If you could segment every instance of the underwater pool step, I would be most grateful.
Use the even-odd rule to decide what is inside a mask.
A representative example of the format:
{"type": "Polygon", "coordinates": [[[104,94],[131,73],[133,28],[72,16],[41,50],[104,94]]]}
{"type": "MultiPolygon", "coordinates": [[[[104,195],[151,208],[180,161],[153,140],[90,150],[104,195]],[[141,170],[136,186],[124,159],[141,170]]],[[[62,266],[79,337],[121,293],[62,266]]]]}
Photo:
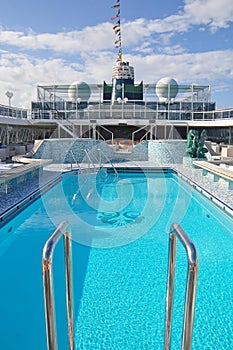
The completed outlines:
{"type": "MultiPolygon", "coordinates": [[[[143,172],[150,173],[160,173],[161,175],[161,172],[166,173],[173,173],[175,172],[173,169],[166,167],[151,168],[145,167],[132,167],[128,168],[122,167],[117,167],[116,165],[117,172],[120,173],[128,173],[129,171],[132,173],[145,173],[143,172]]],[[[107,168],[107,170],[109,173],[113,172],[113,169],[111,168],[107,168]]]]}

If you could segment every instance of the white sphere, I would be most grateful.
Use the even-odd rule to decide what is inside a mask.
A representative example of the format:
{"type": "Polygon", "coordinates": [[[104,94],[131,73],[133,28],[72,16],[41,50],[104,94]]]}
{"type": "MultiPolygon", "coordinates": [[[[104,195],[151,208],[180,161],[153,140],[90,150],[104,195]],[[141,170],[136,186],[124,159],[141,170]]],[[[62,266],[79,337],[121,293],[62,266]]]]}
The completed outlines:
{"type": "Polygon", "coordinates": [[[160,102],[166,102],[170,101],[175,98],[178,92],[179,88],[179,87],[175,79],[167,77],[166,77],[159,80],[156,85],[156,93],[158,97],[160,102]]]}
{"type": "Polygon", "coordinates": [[[91,94],[91,90],[88,84],[84,82],[73,82],[69,87],[68,91],[68,95],[70,99],[70,100],[75,101],[79,100],[81,102],[85,101],[86,103],[89,99],[91,94]]]}

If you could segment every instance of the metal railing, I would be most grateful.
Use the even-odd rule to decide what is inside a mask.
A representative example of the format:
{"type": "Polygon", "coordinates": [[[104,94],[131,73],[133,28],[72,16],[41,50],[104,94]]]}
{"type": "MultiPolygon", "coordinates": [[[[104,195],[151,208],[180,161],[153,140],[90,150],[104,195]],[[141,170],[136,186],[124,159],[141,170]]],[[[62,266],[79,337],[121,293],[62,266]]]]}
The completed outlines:
{"type": "Polygon", "coordinates": [[[105,141],[105,139],[100,132],[96,129],[95,128],[95,133],[94,138],[95,140],[97,135],[97,139],[99,140],[102,139],[100,140],[105,141]]]}
{"type": "MultiPolygon", "coordinates": [[[[192,336],[195,304],[198,267],[198,258],[196,249],[193,243],[179,224],[175,223],[171,227],[170,231],[169,248],[169,260],[167,286],[166,309],[165,335],[164,342],[164,349],[169,350],[171,341],[172,316],[173,306],[176,257],[176,235],[179,238],[186,250],[188,261],[188,269],[186,287],[186,297],[184,315],[182,342],[182,350],[191,350],[192,346],[192,336]]],[[[47,344],[48,350],[57,350],[57,345],[56,328],[54,302],[53,285],[52,267],[53,251],[59,239],[63,234],[64,240],[65,268],[66,274],[66,298],[68,329],[68,336],[69,350],[74,350],[74,325],[73,310],[72,287],[72,269],[71,256],[72,254],[70,232],[67,228],[68,222],[64,220],[57,228],[45,244],[43,251],[42,262],[44,290],[45,309],[47,337],[47,344]]]]}
{"type": "Polygon", "coordinates": [[[135,135],[143,130],[145,130],[146,131],[144,135],[140,138],[140,142],[144,140],[145,138],[147,141],[147,136],[151,134],[152,132],[152,128],[153,130],[154,125],[148,125],[144,126],[138,129],[133,132],[132,133],[132,143],[134,146],[135,136],[135,135]],[[146,129],[149,128],[148,130],[146,129]]]}
{"type": "Polygon", "coordinates": [[[67,133],[74,138],[77,137],[77,136],[75,132],[75,124],[69,119],[54,119],[60,128],[61,128],[67,133]]]}
{"type": "Polygon", "coordinates": [[[118,173],[113,163],[109,158],[103,151],[103,150],[99,148],[97,149],[99,152],[99,156],[100,160],[99,158],[100,165],[102,168],[101,155],[104,156],[104,157],[107,161],[108,162],[110,163],[115,173],[116,177],[118,177],[118,173]]]}
{"type": "Polygon", "coordinates": [[[71,231],[67,230],[68,222],[64,220],[57,228],[45,244],[43,251],[42,262],[43,278],[44,290],[45,312],[46,319],[47,341],[47,346],[48,350],[57,350],[56,324],[55,319],[54,301],[53,286],[52,265],[53,253],[55,246],[62,234],[64,238],[65,269],[66,273],[66,304],[67,310],[68,332],[68,338],[69,350],[74,350],[74,325],[73,310],[72,287],[72,283],[71,242],[70,232],[71,231]]]}
{"type": "MultiPolygon", "coordinates": [[[[110,134],[110,138],[113,145],[114,133],[102,125],[98,125],[98,127],[99,129],[103,129],[107,134],[110,134]]],[[[99,131],[98,131],[98,135],[99,133],[101,136],[101,132],[99,131]]],[[[101,137],[105,140],[107,139],[105,138],[101,137]]]]}
{"type": "Polygon", "coordinates": [[[68,150],[67,152],[70,156],[70,166],[72,171],[73,167],[73,164],[72,159],[73,159],[79,170],[80,171],[82,170],[81,166],[77,160],[72,150],[68,150]]]}
{"type": "MultiPolygon", "coordinates": [[[[79,110],[77,116],[77,110],[64,109],[59,112],[65,115],[65,120],[71,120],[75,123],[83,119],[91,121],[95,120],[99,127],[98,121],[99,119],[118,120],[118,122],[122,119],[126,119],[153,120],[157,122],[170,121],[198,121],[202,120],[205,121],[231,119],[233,118],[233,108],[223,109],[206,110],[203,105],[200,110],[191,107],[191,102],[189,102],[189,109],[186,108],[186,101],[183,105],[177,106],[173,108],[171,104],[169,108],[167,104],[163,106],[156,103],[151,104],[143,102],[139,105],[137,101],[133,101],[130,103],[118,105],[119,104],[112,105],[110,102],[99,105],[101,106],[89,104],[93,108],[84,108],[81,115],[79,110]]],[[[50,112],[53,109],[32,109],[31,114],[33,119],[54,119],[50,112]]]]}
{"type": "Polygon", "coordinates": [[[169,248],[169,260],[168,273],[167,286],[166,309],[165,334],[164,343],[164,349],[169,350],[171,341],[172,316],[174,293],[175,268],[176,262],[176,235],[179,238],[186,250],[188,261],[188,267],[186,287],[186,296],[184,314],[183,330],[182,341],[182,350],[191,350],[192,344],[192,335],[194,316],[195,303],[196,293],[196,289],[198,269],[198,259],[197,252],[195,246],[183,229],[181,228],[179,224],[175,223],[171,227],[170,231],[169,248]]]}
{"type": "Polygon", "coordinates": [[[88,164],[88,168],[90,169],[90,165],[92,165],[92,168],[97,171],[99,171],[99,168],[98,170],[95,164],[91,158],[91,157],[87,149],[84,149],[84,151],[89,162],[88,164]]]}
{"type": "MultiPolygon", "coordinates": [[[[88,168],[84,168],[86,167],[80,165],[80,164],[77,160],[74,154],[73,150],[66,151],[69,153],[70,157],[70,162],[71,170],[73,170],[73,164],[72,159],[74,160],[76,165],[77,165],[79,172],[79,174],[85,175],[85,180],[87,180],[87,173],[89,173],[91,169],[93,169],[96,171],[98,171],[97,170],[96,166],[92,160],[88,151],[86,150],[88,149],[84,149],[84,151],[86,155],[88,162],[88,168]],[[92,168],[91,167],[92,164],[92,168]]],[[[98,170],[99,172],[99,169],[98,170]]]]}

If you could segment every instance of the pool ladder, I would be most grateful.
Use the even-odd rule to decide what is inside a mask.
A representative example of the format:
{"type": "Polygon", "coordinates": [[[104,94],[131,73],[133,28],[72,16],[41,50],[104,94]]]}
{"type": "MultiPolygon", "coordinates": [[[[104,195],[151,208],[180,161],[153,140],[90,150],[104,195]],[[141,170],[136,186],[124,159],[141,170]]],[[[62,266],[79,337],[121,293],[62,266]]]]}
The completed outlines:
{"type": "MultiPolygon", "coordinates": [[[[168,270],[167,285],[166,308],[165,333],[164,342],[164,350],[169,350],[171,341],[172,314],[174,295],[175,268],[176,262],[176,237],[179,238],[186,250],[188,261],[188,268],[186,284],[186,295],[184,315],[182,342],[182,350],[191,350],[192,346],[192,335],[194,316],[198,267],[198,258],[196,248],[186,233],[179,224],[173,223],[170,230],[169,239],[169,251],[168,270]]],[[[67,228],[69,223],[64,220],[57,228],[45,244],[43,251],[42,262],[45,308],[46,321],[47,339],[47,346],[48,350],[57,350],[56,328],[55,321],[53,286],[52,269],[52,261],[54,248],[60,237],[64,236],[65,269],[66,273],[66,301],[67,309],[68,331],[68,338],[69,350],[75,350],[74,339],[74,324],[72,296],[72,268],[71,255],[72,251],[71,246],[71,233],[67,228]]]]}
{"type": "Polygon", "coordinates": [[[186,283],[186,292],[184,314],[183,328],[182,341],[182,350],[191,350],[192,346],[192,336],[194,317],[195,304],[196,294],[196,290],[198,270],[198,258],[197,251],[195,246],[189,237],[179,224],[173,223],[170,230],[169,239],[169,253],[168,270],[167,285],[166,308],[165,333],[164,342],[164,350],[169,350],[171,341],[172,316],[174,295],[175,270],[176,264],[176,238],[177,236],[185,248],[187,256],[188,262],[188,267],[186,283]]]}
{"type": "Polygon", "coordinates": [[[116,169],[116,168],[113,163],[110,159],[103,151],[101,148],[97,148],[99,158],[93,154],[89,151],[85,149],[84,150],[89,161],[92,165],[95,169],[96,168],[95,163],[92,161],[91,156],[92,154],[92,156],[97,163],[98,165],[98,169],[100,169],[96,172],[100,173],[100,171],[103,167],[104,163],[102,161],[103,158],[110,164],[115,174],[116,178],[118,177],[118,173],[116,169]]]}
{"type": "Polygon", "coordinates": [[[66,306],[67,310],[68,332],[68,338],[69,350],[75,350],[74,341],[74,325],[73,308],[72,285],[72,267],[71,256],[72,252],[71,245],[71,232],[67,229],[68,225],[68,221],[63,221],[57,228],[45,244],[43,251],[42,260],[43,281],[44,287],[45,315],[46,320],[47,342],[47,350],[57,350],[57,341],[56,332],[55,317],[54,302],[53,283],[52,268],[53,252],[56,244],[62,235],[64,239],[65,267],[66,277],[66,306]]]}
{"type": "MultiPolygon", "coordinates": [[[[89,151],[86,149],[84,149],[84,152],[88,161],[88,170],[90,170],[91,169],[98,173],[99,173],[101,169],[103,166],[101,158],[105,158],[105,159],[111,166],[114,172],[116,177],[118,177],[118,173],[113,163],[107,155],[103,152],[101,148],[96,149],[99,153],[99,160],[93,153],[92,156],[97,163],[99,165],[97,166],[91,158],[90,151],[89,151]]],[[[69,154],[70,159],[70,163],[71,171],[73,168],[73,164],[72,160],[74,160],[75,163],[78,168],[80,174],[85,172],[85,168],[81,167],[80,163],[77,160],[72,150],[67,150],[68,155],[69,154]]]]}

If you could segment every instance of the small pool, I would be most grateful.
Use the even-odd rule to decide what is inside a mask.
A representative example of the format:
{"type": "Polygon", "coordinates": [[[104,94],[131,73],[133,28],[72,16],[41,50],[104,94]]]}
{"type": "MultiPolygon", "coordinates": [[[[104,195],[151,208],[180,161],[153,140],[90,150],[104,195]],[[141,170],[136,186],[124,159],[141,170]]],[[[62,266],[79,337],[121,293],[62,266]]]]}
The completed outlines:
{"type": "MultiPolygon", "coordinates": [[[[180,223],[196,245],[199,256],[199,270],[193,339],[193,349],[229,349],[233,347],[232,339],[233,319],[232,277],[233,265],[233,221],[229,216],[170,171],[156,173],[132,172],[123,170],[116,179],[115,174],[84,175],[78,176],[73,173],[66,174],[60,182],[3,226],[0,233],[1,295],[0,301],[1,319],[0,336],[2,349],[46,350],[46,337],[44,313],[41,260],[42,250],[46,240],[61,220],[69,220],[73,239],[73,272],[75,315],[75,335],[76,349],[95,350],[126,349],[163,349],[168,247],[168,233],[171,223],[175,221],[180,223]]],[[[67,328],[65,312],[64,267],[62,240],[56,248],[54,256],[54,276],[58,341],[59,349],[67,349],[67,328]]],[[[181,341],[187,262],[183,246],[178,243],[174,312],[172,338],[172,349],[181,349],[181,341]]]]}

